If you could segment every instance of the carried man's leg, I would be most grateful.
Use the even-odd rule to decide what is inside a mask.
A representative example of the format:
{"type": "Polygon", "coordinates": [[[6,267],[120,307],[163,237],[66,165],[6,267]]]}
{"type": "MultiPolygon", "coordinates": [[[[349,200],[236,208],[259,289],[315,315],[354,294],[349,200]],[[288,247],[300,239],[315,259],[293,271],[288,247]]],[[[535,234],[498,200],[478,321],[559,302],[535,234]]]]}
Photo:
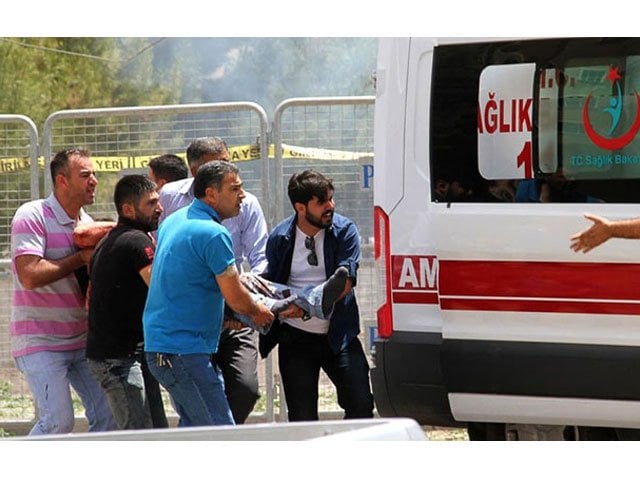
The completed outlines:
{"type": "MultiPolygon", "coordinates": [[[[243,284],[249,291],[256,301],[261,301],[267,305],[274,314],[278,314],[294,303],[311,316],[323,319],[329,319],[333,311],[333,307],[344,291],[348,277],[348,270],[344,267],[339,267],[332,276],[320,285],[297,288],[269,281],[250,273],[243,273],[240,278],[243,284]]],[[[269,328],[264,329],[257,328],[248,316],[239,314],[228,309],[232,316],[248,326],[255,329],[265,335],[269,328]]]]}

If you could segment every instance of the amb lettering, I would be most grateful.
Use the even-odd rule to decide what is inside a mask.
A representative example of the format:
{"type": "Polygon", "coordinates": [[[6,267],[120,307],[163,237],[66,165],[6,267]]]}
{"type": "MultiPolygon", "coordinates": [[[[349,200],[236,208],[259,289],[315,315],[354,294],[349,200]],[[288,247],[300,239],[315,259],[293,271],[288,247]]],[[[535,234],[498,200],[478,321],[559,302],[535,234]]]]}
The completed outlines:
{"type": "Polygon", "coordinates": [[[438,267],[438,259],[434,256],[421,257],[417,256],[392,256],[393,274],[393,286],[398,289],[415,290],[437,290],[436,282],[438,267]]]}
{"type": "Polygon", "coordinates": [[[478,123],[478,133],[486,133],[490,134],[497,133],[532,132],[531,112],[532,98],[514,98],[508,99],[496,98],[495,92],[489,92],[487,101],[482,105],[479,100],[477,109],[478,123]]]}

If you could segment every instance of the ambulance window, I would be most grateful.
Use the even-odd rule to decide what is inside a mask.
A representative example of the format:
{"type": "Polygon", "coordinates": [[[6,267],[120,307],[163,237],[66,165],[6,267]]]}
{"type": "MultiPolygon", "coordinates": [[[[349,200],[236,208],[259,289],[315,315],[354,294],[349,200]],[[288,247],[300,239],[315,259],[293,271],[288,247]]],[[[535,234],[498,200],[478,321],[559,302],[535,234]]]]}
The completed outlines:
{"type": "Polygon", "coordinates": [[[640,89],[640,56],[596,59],[590,62],[569,62],[564,70],[565,81],[562,87],[562,103],[560,111],[561,145],[560,155],[565,174],[569,178],[577,180],[633,179],[640,178],[640,139],[638,135],[640,128],[640,97],[637,93],[640,89]]]}
{"type": "Polygon", "coordinates": [[[429,135],[432,196],[433,202],[461,202],[640,203],[640,44],[640,40],[633,38],[568,38],[444,45],[434,48],[434,68],[431,84],[429,135]]]}

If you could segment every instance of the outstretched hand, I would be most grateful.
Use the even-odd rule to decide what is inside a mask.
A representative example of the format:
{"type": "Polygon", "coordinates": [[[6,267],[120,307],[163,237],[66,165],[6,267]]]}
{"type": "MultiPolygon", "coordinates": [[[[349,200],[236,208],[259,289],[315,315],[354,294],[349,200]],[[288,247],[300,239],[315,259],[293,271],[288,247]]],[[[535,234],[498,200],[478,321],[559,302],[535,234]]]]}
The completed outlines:
{"type": "Polygon", "coordinates": [[[571,243],[570,247],[573,251],[586,253],[608,240],[611,236],[609,228],[609,221],[602,217],[592,214],[587,213],[583,216],[587,219],[592,221],[593,223],[590,227],[570,237],[571,243]]]}

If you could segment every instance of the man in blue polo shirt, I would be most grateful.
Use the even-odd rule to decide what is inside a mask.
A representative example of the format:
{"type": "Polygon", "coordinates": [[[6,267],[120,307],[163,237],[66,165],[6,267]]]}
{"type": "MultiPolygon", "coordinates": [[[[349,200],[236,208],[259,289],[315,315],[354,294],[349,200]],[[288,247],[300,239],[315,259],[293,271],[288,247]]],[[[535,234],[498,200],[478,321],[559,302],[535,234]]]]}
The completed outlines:
{"type": "MultiPolygon", "coordinates": [[[[251,328],[242,328],[241,324],[225,322],[220,338],[218,350],[211,360],[221,369],[224,380],[225,390],[236,424],[244,423],[250,414],[259,398],[257,335],[251,328]]],[[[237,269],[242,273],[245,262],[253,274],[261,274],[266,267],[265,248],[268,234],[266,221],[258,200],[252,193],[246,192],[238,215],[222,220],[222,224],[227,228],[231,236],[237,269]]],[[[200,166],[212,160],[230,161],[230,154],[225,141],[218,137],[201,137],[192,141],[185,152],[192,177],[166,184],[160,192],[160,202],[164,209],[160,219],[160,224],[175,212],[191,203],[194,198],[194,179],[200,166]]]]}
{"type": "Polygon", "coordinates": [[[235,424],[224,390],[224,385],[220,370],[211,364],[209,356],[217,351],[223,319],[223,311],[225,302],[234,310],[249,317],[260,328],[273,322],[274,315],[266,305],[255,302],[240,282],[229,231],[221,224],[222,220],[238,215],[244,195],[238,169],[235,165],[224,161],[213,161],[201,166],[193,182],[194,199],[190,206],[177,211],[162,223],[158,231],[158,246],[155,256],[152,276],[143,318],[146,357],[151,372],[172,396],[182,426],[235,424]]]}

